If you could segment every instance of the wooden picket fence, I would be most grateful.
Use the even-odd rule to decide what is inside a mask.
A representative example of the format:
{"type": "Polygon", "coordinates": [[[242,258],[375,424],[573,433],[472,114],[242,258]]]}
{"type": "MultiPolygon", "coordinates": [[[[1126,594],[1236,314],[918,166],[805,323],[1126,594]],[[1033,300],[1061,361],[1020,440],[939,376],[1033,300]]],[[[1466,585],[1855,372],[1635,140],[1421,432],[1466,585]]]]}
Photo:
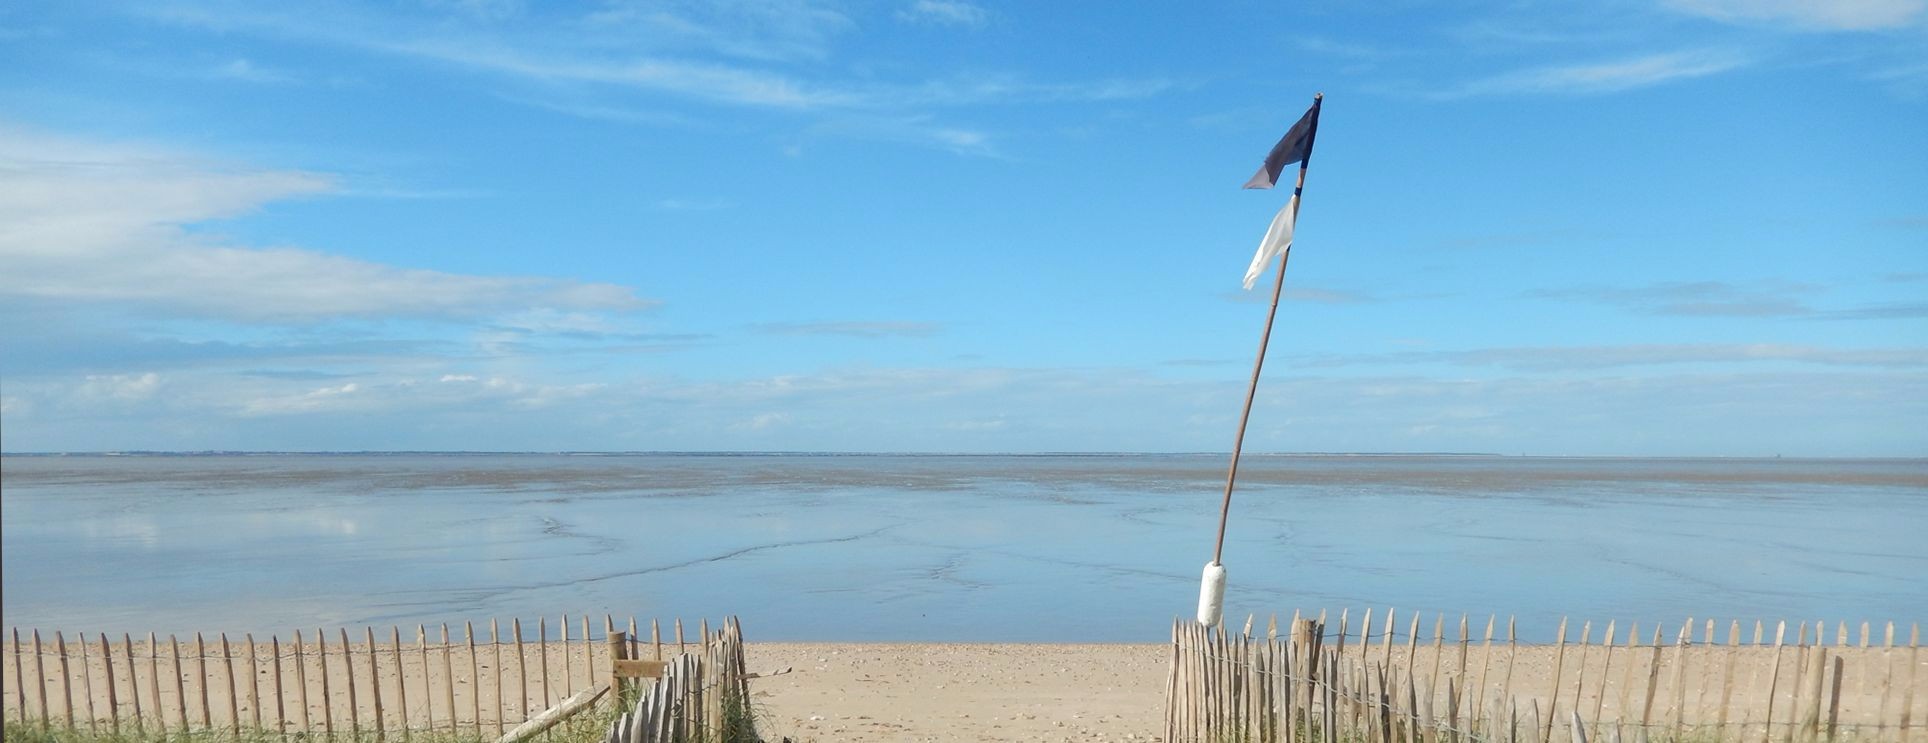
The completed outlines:
{"type": "Polygon", "coordinates": [[[638,694],[627,712],[610,725],[604,743],[666,743],[674,741],[709,741],[715,743],[758,742],[749,704],[748,680],[754,676],[745,669],[740,625],[733,616],[726,619],[720,631],[706,641],[698,652],[678,656],[665,667],[662,677],[638,694]]]}
{"type": "Polygon", "coordinates": [[[591,618],[564,616],[551,626],[546,619],[490,621],[484,633],[465,622],[456,634],[444,623],[433,641],[427,626],[419,624],[408,638],[401,627],[321,630],[265,638],[196,635],[186,644],[175,636],[94,635],[13,631],[2,654],[6,723],[102,732],[166,735],[171,731],[260,731],[360,738],[412,731],[446,731],[460,737],[494,738],[571,696],[612,680],[615,657],[661,660],[704,645],[711,633],[704,619],[696,637],[686,640],[683,620],[674,620],[668,637],[660,621],[650,620],[644,641],[632,616],[625,631],[607,614],[593,635],[591,618]]]}
{"type": "Polygon", "coordinates": [[[1496,643],[1497,617],[1488,617],[1483,637],[1475,641],[1467,616],[1458,618],[1456,638],[1448,638],[1449,618],[1434,615],[1429,643],[1419,614],[1401,617],[1387,610],[1380,629],[1369,610],[1356,626],[1347,610],[1332,627],[1323,611],[1317,619],[1292,618],[1287,637],[1279,638],[1276,617],[1258,637],[1250,617],[1240,633],[1175,622],[1167,710],[1167,741],[1365,741],[1431,743],[1448,740],[1550,743],[1587,730],[1595,742],[1616,739],[1759,743],[1848,739],[1911,741],[1928,740],[1916,694],[1917,678],[1926,676],[1917,627],[1909,625],[1906,645],[1898,644],[1894,624],[1855,626],[1808,623],[1775,625],[1770,644],[1764,623],[1753,622],[1752,642],[1743,644],[1740,621],[1657,626],[1645,637],[1635,624],[1608,623],[1596,644],[1591,621],[1580,625],[1577,644],[1563,619],[1553,644],[1521,645],[1510,617],[1496,643]]]}

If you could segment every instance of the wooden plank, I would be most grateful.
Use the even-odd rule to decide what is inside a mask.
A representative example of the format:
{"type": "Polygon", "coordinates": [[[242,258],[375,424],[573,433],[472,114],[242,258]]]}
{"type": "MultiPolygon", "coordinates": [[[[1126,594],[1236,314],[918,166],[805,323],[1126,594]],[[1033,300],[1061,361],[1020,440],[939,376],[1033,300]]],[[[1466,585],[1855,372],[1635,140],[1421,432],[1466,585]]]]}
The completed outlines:
{"type": "Polygon", "coordinates": [[[58,669],[64,703],[63,709],[66,720],[66,726],[70,732],[76,730],[75,711],[71,686],[68,659],[63,635],[61,631],[56,630],[54,634],[58,669]]]}
{"type": "MultiPolygon", "coordinates": [[[[423,708],[425,721],[425,730],[431,733],[435,732],[434,677],[425,625],[418,623],[417,634],[417,647],[422,676],[423,690],[423,708]]],[[[453,709],[451,704],[448,708],[451,719],[451,732],[452,730],[453,709]]],[[[410,729],[405,725],[405,731],[410,729]]]]}
{"type": "Polygon", "coordinates": [[[238,738],[240,730],[240,722],[238,693],[231,646],[224,632],[219,635],[228,690],[228,695],[230,718],[230,729],[238,738]]]}
{"type": "Polygon", "coordinates": [[[674,622],[674,628],[678,655],[683,654],[685,650],[683,623],[679,616],[674,622]]]}
{"type": "Polygon", "coordinates": [[[639,658],[641,654],[640,639],[640,635],[638,631],[638,626],[635,617],[631,615],[628,621],[628,627],[626,637],[629,643],[626,656],[628,658],[639,658]]]}
{"type": "Polygon", "coordinates": [[[618,671],[620,664],[626,659],[627,643],[623,632],[609,629],[606,635],[606,641],[610,657],[610,675],[608,683],[620,701],[623,697],[625,687],[622,679],[624,678],[618,671]]]}
{"type": "Polygon", "coordinates": [[[98,636],[103,663],[108,711],[111,723],[111,729],[117,737],[121,732],[121,725],[119,717],[115,675],[113,669],[111,644],[104,632],[98,636]]]}
{"type": "MultiPolygon", "coordinates": [[[[138,735],[144,737],[145,729],[144,711],[141,700],[138,668],[132,646],[131,634],[123,633],[123,640],[124,658],[126,658],[130,685],[130,695],[132,699],[135,729],[138,735]]],[[[25,707],[23,701],[21,709],[24,724],[25,707]]]]}
{"type": "Polygon", "coordinates": [[[244,635],[247,662],[246,667],[249,684],[247,688],[248,694],[248,706],[250,710],[252,728],[258,731],[262,728],[261,710],[259,701],[258,682],[259,669],[255,645],[250,632],[244,635]]]}
{"type": "Polygon", "coordinates": [[[1583,623],[1579,646],[1578,659],[1579,663],[1576,674],[1574,698],[1570,710],[1575,716],[1579,715],[1584,703],[1584,695],[1590,644],[1591,621],[1586,619],[1583,623]]]}
{"type": "Polygon", "coordinates": [[[553,727],[569,717],[589,708],[609,690],[608,685],[597,685],[565,700],[559,704],[524,722],[498,739],[496,743],[514,743],[525,740],[553,727]]]}
{"type": "Polygon", "coordinates": [[[623,659],[614,662],[613,675],[624,678],[661,678],[669,662],[663,661],[640,659],[623,659]]]}
{"type": "Polygon", "coordinates": [[[1786,622],[1783,620],[1778,623],[1775,637],[1768,689],[1764,728],[1761,740],[1765,743],[1771,739],[1774,720],[1774,712],[1778,687],[1778,678],[1786,627],[1786,622]]]}

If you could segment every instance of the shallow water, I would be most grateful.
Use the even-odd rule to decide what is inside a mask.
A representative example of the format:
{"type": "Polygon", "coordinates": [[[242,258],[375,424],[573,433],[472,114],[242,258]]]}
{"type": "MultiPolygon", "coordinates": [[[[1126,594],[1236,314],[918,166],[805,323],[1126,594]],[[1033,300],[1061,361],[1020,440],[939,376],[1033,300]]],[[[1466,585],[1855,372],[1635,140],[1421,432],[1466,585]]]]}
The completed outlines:
{"type": "MultiPolygon", "coordinates": [[[[1210,555],[1224,473],[1222,455],[1037,456],[527,455],[10,456],[0,460],[0,602],[8,625],[95,631],[283,631],[297,627],[434,622],[584,612],[651,617],[740,615],[758,640],[1158,641],[1195,606],[1199,568],[1210,555]]],[[[1244,460],[1225,550],[1229,616],[1344,606],[1519,616],[1524,640],[1547,639],[1559,617],[1676,622],[1683,618],[1922,621],[1928,608],[1928,460],[1678,460],[1383,456],[1264,456],[1244,460]]]]}

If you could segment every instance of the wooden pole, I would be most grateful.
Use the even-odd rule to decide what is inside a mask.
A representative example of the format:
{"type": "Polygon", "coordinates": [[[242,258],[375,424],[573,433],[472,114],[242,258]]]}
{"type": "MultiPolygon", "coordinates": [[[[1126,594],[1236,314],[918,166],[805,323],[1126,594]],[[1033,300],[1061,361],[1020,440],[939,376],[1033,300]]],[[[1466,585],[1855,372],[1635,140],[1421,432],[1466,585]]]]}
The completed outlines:
{"type": "Polygon", "coordinates": [[[1563,616],[1558,628],[1555,650],[1555,658],[1551,678],[1547,713],[1544,717],[1544,729],[1538,732],[1542,743],[1551,743],[1552,727],[1557,718],[1558,701],[1566,640],[1568,617],[1563,616]]]}
{"type": "Polygon", "coordinates": [[[357,701],[354,666],[352,662],[352,646],[344,628],[339,628],[340,638],[350,719],[351,733],[355,738],[360,739],[360,730],[359,705],[357,701]]]}
{"type": "Polygon", "coordinates": [[[231,730],[238,738],[240,730],[238,691],[231,646],[224,632],[219,635],[228,690],[231,730]]]}
{"type": "Polygon", "coordinates": [[[512,627],[518,670],[520,704],[519,721],[526,721],[529,716],[528,678],[523,638],[519,618],[512,618],[512,627]]]}
{"type": "Polygon", "coordinates": [[[94,695],[91,679],[91,665],[84,632],[77,634],[77,642],[80,652],[80,663],[82,674],[82,691],[84,696],[90,734],[96,733],[98,729],[97,716],[94,695]]]}
{"type": "Polygon", "coordinates": [[[1781,651],[1785,637],[1786,624],[1783,619],[1777,626],[1768,689],[1768,694],[1764,728],[1762,738],[1763,743],[1771,740],[1774,716],[1773,716],[1778,688],[1778,674],[1781,662],[1781,651]]]}
{"type": "Polygon", "coordinates": [[[1882,660],[1882,674],[1877,711],[1877,734],[1886,727],[1888,719],[1889,700],[1891,695],[1893,668],[1894,628],[1893,621],[1886,622],[1885,640],[1880,656],[1882,660]]]}
{"type": "Polygon", "coordinates": [[[1739,646],[1740,625],[1737,620],[1732,620],[1729,628],[1727,653],[1723,663],[1720,700],[1717,714],[1715,736],[1724,736],[1730,708],[1731,695],[1735,682],[1735,664],[1739,646]]]}
{"type": "Polygon", "coordinates": [[[104,632],[98,636],[104,667],[107,703],[112,730],[117,737],[121,732],[121,726],[118,710],[118,701],[112,659],[112,651],[109,639],[104,632]]]}
{"type": "MultiPolygon", "coordinates": [[[[144,712],[141,700],[138,667],[133,650],[131,634],[123,633],[123,640],[124,655],[126,659],[130,683],[130,696],[132,697],[136,731],[144,738],[145,728],[144,712]]],[[[23,701],[21,712],[24,717],[25,711],[23,701]]],[[[158,698],[153,701],[158,708],[158,698]]]]}
{"type": "Polygon", "coordinates": [[[610,658],[610,672],[609,685],[619,703],[623,698],[623,677],[617,673],[617,661],[625,660],[625,649],[626,643],[624,633],[620,631],[610,631],[605,634],[610,658]]]}
{"type": "Polygon", "coordinates": [[[41,729],[44,733],[50,726],[51,720],[49,711],[48,696],[45,680],[44,665],[44,655],[38,630],[34,628],[31,632],[32,644],[32,655],[34,667],[34,677],[36,681],[38,708],[41,729]]]}
{"type": "MultiPolygon", "coordinates": [[[[1224,539],[1232,494],[1234,489],[1242,446],[1276,315],[1290,253],[1288,249],[1280,258],[1269,310],[1256,357],[1252,375],[1244,401],[1227,475],[1213,556],[1211,564],[1221,564],[1224,539]]],[[[1322,101],[1322,93],[1315,94],[1312,110],[1312,123],[1307,133],[1306,158],[1301,161],[1294,192],[1294,198],[1301,198],[1312,146],[1316,139],[1318,114],[1322,101]]]]}
{"type": "Polygon", "coordinates": [[[1919,652],[1920,637],[1918,623],[1911,623],[1908,650],[1908,671],[1904,681],[1903,704],[1899,725],[1901,740],[1908,740],[1916,691],[1916,669],[1920,665],[1919,652]]]}
{"type": "Polygon", "coordinates": [[[472,720],[477,738],[482,735],[481,696],[481,690],[482,680],[475,641],[475,632],[472,621],[467,621],[465,625],[465,635],[471,672],[471,688],[472,720]]]}
{"type": "Polygon", "coordinates": [[[11,628],[12,644],[10,650],[13,659],[14,685],[15,699],[19,722],[24,728],[28,720],[28,709],[26,699],[24,681],[24,675],[21,639],[17,627],[11,628]]]}
{"type": "Polygon", "coordinates": [[[1480,672],[1477,691],[1472,702],[1473,712],[1476,717],[1486,715],[1485,703],[1491,651],[1496,619],[1496,615],[1489,614],[1489,621],[1485,629],[1482,647],[1480,672]]]}
{"type": "MultiPolygon", "coordinates": [[[[398,728],[406,741],[409,736],[408,695],[406,689],[407,674],[403,665],[402,639],[397,625],[391,625],[391,656],[397,676],[396,680],[397,708],[399,720],[398,728]]],[[[371,669],[374,665],[372,651],[371,653],[371,669]]],[[[374,647],[371,642],[371,652],[374,647]]],[[[426,668],[424,682],[426,683],[426,668]]]]}
{"type": "Polygon", "coordinates": [[[539,616],[537,638],[540,681],[540,685],[542,696],[542,709],[547,709],[552,703],[549,683],[547,653],[546,628],[546,617],[539,616]]]}
{"type": "Polygon", "coordinates": [[[258,731],[262,726],[261,706],[259,701],[258,676],[259,672],[256,648],[250,632],[244,635],[247,660],[246,666],[249,683],[247,688],[248,692],[248,705],[250,709],[252,727],[258,731]]]}
{"type": "Polygon", "coordinates": [[[1615,632],[1617,620],[1610,619],[1604,633],[1602,641],[1603,653],[1603,661],[1600,686],[1597,695],[1595,710],[1591,722],[1597,729],[1602,723],[1603,719],[1604,702],[1607,696],[1608,686],[1610,682],[1611,662],[1613,655],[1615,632]]]}
{"type": "Polygon", "coordinates": [[[170,639],[177,704],[177,709],[183,732],[189,731],[191,727],[188,718],[186,695],[183,685],[185,676],[182,666],[179,643],[176,636],[170,634],[170,639]]]}
{"type": "Polygon", "coordinates": [[[285,699],[283,691],[283,680],[280,649],[277,635],[271,635],[270,649],[272,654],[271,667],[273,682],[272,688],[276,706],[275,729],[278,734],[286,736],[286,722],[285,699]]]}
{"type": "Polygon", "coordinates": [[[595,684],[595,676],[593,658],[593,644],[591,640],[590,621],[588,614],[583,614],[580,618],[581,626],[583,668],[585,669],[585,685],[591,685],[595,684]]]}
{"type": "MultiPolygon", "coordinates": [[[[452,736],[457,733],[459,716],[455,704],[453,669],[453,648],[449,626],[446,622],[440,624],[443,662],[444,700],[449,722],[449,729],[452,736]]],[[[476,680],[471,677],[471,687],[476,680]]]]}
{"type": "Polygon", "coordinates": [[[494,679],[495,704],[492,716],[495,720],[496,736],[500,737],[504,730],[503,718],[504,712],[504,701],[502,697],[502,680],[503,668],[501,654],[501,643],[499,637],[499,624],[497,619],[490,618],[491,642],[494,663],[492,674],[494,679]]]}
{"type": "MultiPolygon", "coordinates": [[[[1583,624],[1579,647],[1579,667],[1577,668],[1574,698],[1570,710],[1573,718],[1578,719],[1584,704],[1584,695],[1589,655],[1591,631],[1591,620],[1585,620],[1583,624]]],[[[1575,731],[1569,730],[1570,736],[1575,731]]]]}
{"type": "MultiPolygon", "coordinates": [[[[328,631],[319,627],[314,627],[314,665],[322,677],[322,731],[331,737],[335,736],[335,697],[328,692],[328,631]]],[[[352,684],[349,688],[349,699],[353,699],[355,688],[352,684]]],[[[361,737],[361,731],[357,731],[357,737],[361,737]]],[[[347,647],[342,647],[343,652],[347,652],[347,647]]]]}
{"type": "MultiPolygon", "coordinates": [[[[312,735],[313,731],[305,667],[304,646],[299,630],[294,630],[293,639],[297,698],[301,727],[299,735],[312,735]]],[[[326,698],[324,694],[324,710],[326,706],[326,698]]]]}
{"type": "Polygon", "coordinates": [[[58,660],[58,670],[61,683],[64,704],[63,708],[65,715],[67,728],[71,732],[76,730],[75,711],[71,686],[71,681],[64,637],[61,631],[56,630],[54,635],[55,641],[55,650],[58,660]]]}
{"type": "Polygon", "coordinates": [[[565,696],[571,696],[574,689],[571,658],[571,649],[569,637],[569,624],[565,613],[559,620],[559,628],[561,644],[562,674],[560,693],[565,696]]]}
{"type": "Polygon", "coordinates": [[[1693,622],[1690,616],[1683,625],[1676,644],[1675,663],[1672,684],[1675,696],[1670,725],[1673,738],[1680,739],[1684,718],[1684,710],[1686,705],[1685,674],[1688,661],[1688,647],[1691,641],[1693,622]]]}

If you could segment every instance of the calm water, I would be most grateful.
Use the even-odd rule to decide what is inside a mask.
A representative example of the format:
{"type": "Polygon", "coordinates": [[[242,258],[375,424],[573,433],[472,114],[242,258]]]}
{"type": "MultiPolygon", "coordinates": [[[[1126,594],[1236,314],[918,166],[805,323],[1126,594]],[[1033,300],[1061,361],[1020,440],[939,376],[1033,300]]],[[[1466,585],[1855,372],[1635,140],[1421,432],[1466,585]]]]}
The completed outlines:
{"type": "MultiPolygon", "coordinates": [[[[1199,568],[1209,555],[1225,461],[1219,456],[848,456],[280,455],[201,457],[7,457],[0,460],[5,624],[93,631],[277,631],[321,625],[404,624],[580,612],[693,617],[737,613],[759,640],[1161,641],[1172,618],[1194,610],[1199,568]]],[[[1687,617],[1928,621],[1928,461],[1675,460],[1292,456],[1247,458],[1227,540],[1228,616],[1340,605],[1519,615],[1527,637],[1549,633],[1558,616],[1646,621],[1687,617]]]]}

